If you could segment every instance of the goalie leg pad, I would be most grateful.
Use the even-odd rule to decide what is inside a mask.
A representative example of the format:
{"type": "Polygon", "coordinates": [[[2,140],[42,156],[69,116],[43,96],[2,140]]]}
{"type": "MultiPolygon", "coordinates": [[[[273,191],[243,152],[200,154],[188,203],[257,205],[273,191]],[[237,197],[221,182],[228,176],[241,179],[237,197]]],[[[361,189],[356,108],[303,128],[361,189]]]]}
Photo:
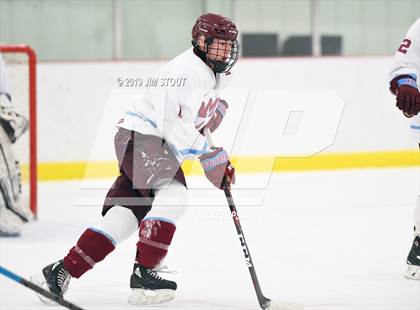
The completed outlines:
{"type": "Polygon", "coordinates": [[[0,125],[0,193],[3,197],[6,207],[16,214],[25,222],[29,221],[33,219],[33,215],[28,205],[26,206],[22,203],[21,194],[21,175],[19,162],[16,159],[10,143],[2,127],[0,125]]]}
{"type": "Polygon", "coordinates": [[[8,209],[6,208],[4,204],[0,202],[0,236],[3,237],[15,237],[19,236],[23,228],[23,221],[14,213],[8,209]]]}
{"type": "Polygon", "coordinates": [[[31,221],[33,219],[33,215],[31,211],[28,206],[24,206],[22,202],[20,193],[16,194],[14,193],[13,186],[8,178],[0,178],[0,195],[2,195],[6,207],[14,213],[25,222],[31,221]]]}

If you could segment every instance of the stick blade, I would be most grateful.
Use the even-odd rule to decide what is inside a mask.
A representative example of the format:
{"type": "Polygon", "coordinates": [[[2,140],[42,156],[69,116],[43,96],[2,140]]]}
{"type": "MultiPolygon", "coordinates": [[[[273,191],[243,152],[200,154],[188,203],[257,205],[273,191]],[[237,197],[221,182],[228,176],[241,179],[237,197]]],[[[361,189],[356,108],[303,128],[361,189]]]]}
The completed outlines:
{"type": "Polygon", "coordinates": [[[269,306],[265,309],[268,310],[302,310],[304,309],[303,304],[287,302],[278,302],[280,301],[271,300],[269,306]]]}

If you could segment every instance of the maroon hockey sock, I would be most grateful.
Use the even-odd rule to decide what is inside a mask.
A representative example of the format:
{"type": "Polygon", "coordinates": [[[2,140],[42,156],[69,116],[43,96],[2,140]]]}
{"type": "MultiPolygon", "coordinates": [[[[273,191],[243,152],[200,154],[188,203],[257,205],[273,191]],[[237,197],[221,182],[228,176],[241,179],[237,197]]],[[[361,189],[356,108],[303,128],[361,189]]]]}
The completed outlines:
{"type": "Polygon", "coordinates": [[[97,263],[101,261],[111,252],[115,249],[112,239],[101,232],[92,228],[89,228],[82,234],[77,243],[69,252],[64,259],[64,265],[72,277],[78,278],[93,267],[97,263]]]}
{"type": "Polygon", "coordinates": [[[159,219],[148,218],[141,222],[139,230],[139,241],[137,244],[137,255],[136,259],[138,263],[147,268],[153,268],[161,262],[166,255],[176,229],[175,224],[159,219]]]}

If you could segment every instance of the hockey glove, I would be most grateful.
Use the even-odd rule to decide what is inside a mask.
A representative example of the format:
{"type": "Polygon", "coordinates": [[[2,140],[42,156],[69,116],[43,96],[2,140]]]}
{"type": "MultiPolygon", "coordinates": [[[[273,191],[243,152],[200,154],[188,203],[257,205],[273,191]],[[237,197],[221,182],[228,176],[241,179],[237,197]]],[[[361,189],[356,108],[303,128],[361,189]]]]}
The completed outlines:
{"type": "Polygon", "coordinates": [[[8,97],[3,94],[0,94],[0,124],[3,128],[8,136],[11,142],[13,143],[24,133],[28,130],[29,126],[29,122],[27,118],[21,115],[15,111],[13,106],[11,102],[9,101],[8,97]]]}
{"type": "Polygon", "coordinates": [[[216,187],[223,190],[223,181],[225,178],[229,188],[231,184],[235,184],[235,169],[231,164],[229,160],[227,152],[223,150],[223,148],[220,147],[216,148],[210,153],[200,156],[200,162],[204,170],[206,176],[209,181],[216,187]]]}
{"type": "Polygon", "coordinates": [[[399,109],[403,112],[406,117],[411,117],[418,114],[420,111],[420,94],[417,88],[416,82],[413,78],[405,76],[405,77],[398,78],[394,79],[397,86],[396,91],[396,104],[399,109]]]}
{"type": "Polygon", "coordinates": [[[218,128],[224,117],[228,108],[228,104],[225,100],[221,99],[218,104],[216,109],[212,117],[208,122],[206,125],[207,129],[208,127],[211,133],[212,133],[218,128]]]}

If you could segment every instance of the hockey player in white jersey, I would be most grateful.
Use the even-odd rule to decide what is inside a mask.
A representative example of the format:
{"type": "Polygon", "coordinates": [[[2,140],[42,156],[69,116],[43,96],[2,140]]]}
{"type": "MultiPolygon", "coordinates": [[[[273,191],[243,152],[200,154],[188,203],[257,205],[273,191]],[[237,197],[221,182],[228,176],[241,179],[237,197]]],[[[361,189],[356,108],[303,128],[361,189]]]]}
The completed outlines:
{"type": "MultiPolygon", "coordinates": [[[[188,202],[188,195],[184,175],[180,165],[188,157],[199,158],[206,176],[215,187],[222,189],[224,183],[229,186],[235,182],[234,169],[230,163],[227,152],[222,147],[214,148],[209,147],[203,134],[203,128],[208,127],[212,132],[217,129],[228,107],[227,103],[219,97],[219,91],[229,77],[233,66],[238,58],[237,28],[232,21],[220,15],[208,13],[199,17],[192,29],[192,47],[173,59],[161,68],[155,77],[158,82],[156,87],[150,87],[134,96],[130,110],[126,111],[117,125],[119,129],[115,137],[115,148],[120,170],[120,174],[107,194],[102,212],[103,218],[99,225],[87,229],[64,258],[44,268],[42,274],[33,278],[36,282],[48,287],[51,291],[61,296],[66,292],[71,277],[78,278],[107,256],[121,242],[137,231],[139,235],[136,251],[136,255],[130,282],[132,293],[129,298],[129,303],[134,304],[160,303],[172,299],[177,286],[175,282],[161,278],[156,271],[168,251],[179,219],[183,213],[188,202]],[[183,82],[175,87],[160,87],[169,78],[179,78],[183,82]]],[[[194,253],[193,246],[190,253],[194,253]]]]}
{"type": "Polygon", "coordinates": [[[33,215],[29,208],[22,203],[21,194],[20,165],[16,160],[13,150],[13,143],[28,129],[29,121],[15,110],[12,100],[12,96],[9,90],[7,70],[1,54],[0,55],[0,150],[1,148],[0,157],[0,236],[7,237],[18,236],[22,230],[24,223],[32,219],[33,215]]]}
{"type": "MultiPolygon", "coordinates": [[[[411,129],[420,149],[420,95],[419,91],[420,55],[420,17],[416,22],[411,26],[395,55],[389,78],[390,82],[390,90],[396,97],[396,104],[406,117],[411,118],[411,129]]],[[[417,198],[415,213],[414,240],[406,261],[408,266],[405,276],[406,278],[420,280],[420,193],[417,198]]]]}

